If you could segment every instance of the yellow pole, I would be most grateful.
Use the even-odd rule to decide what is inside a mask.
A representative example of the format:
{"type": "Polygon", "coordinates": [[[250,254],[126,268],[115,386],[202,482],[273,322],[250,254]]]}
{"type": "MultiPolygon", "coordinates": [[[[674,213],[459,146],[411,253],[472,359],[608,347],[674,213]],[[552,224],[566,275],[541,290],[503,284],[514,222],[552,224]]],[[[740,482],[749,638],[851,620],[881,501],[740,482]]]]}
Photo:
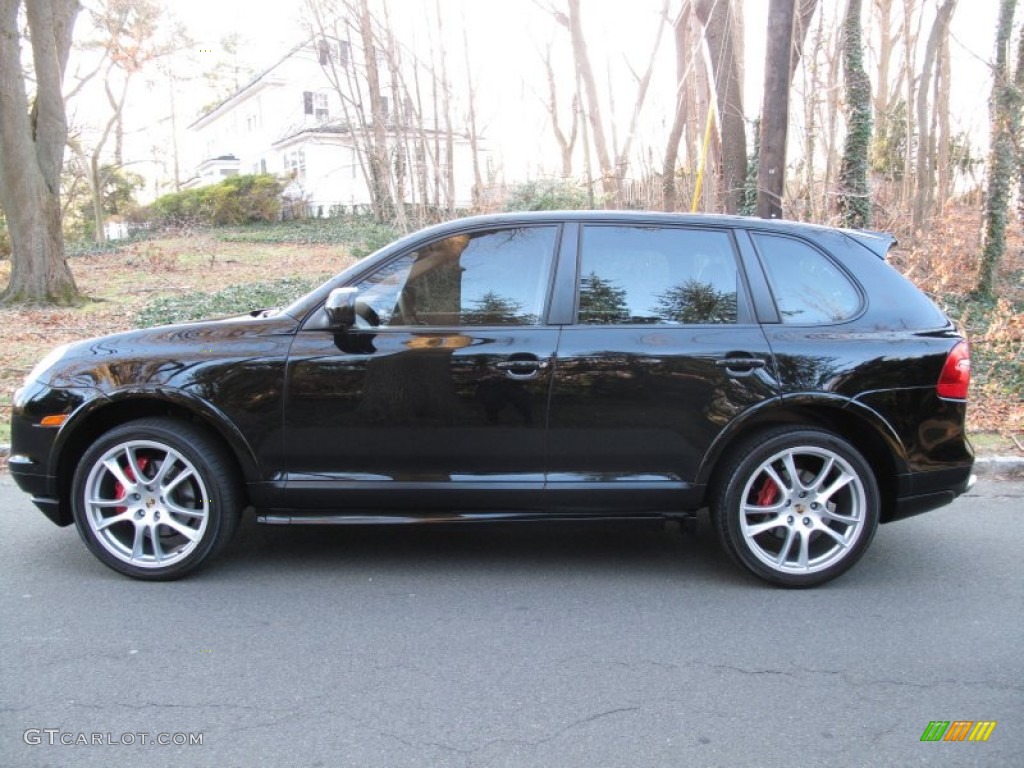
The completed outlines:
{"type": "Polygon", "coordinates": [[[702,189],[703,178],[705,170],[714,114],[714,99],[710,98],[706,126],[699,166],[697,180],[691,207],[691,212],[696,213],[702,189]]]}

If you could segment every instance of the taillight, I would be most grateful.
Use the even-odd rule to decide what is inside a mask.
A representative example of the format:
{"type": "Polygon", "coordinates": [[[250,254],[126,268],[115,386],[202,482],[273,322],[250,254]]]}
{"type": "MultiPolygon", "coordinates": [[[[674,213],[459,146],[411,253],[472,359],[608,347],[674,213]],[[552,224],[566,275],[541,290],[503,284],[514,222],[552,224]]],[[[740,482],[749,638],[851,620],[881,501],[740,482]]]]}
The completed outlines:
{"type": "Polygon", "coordinates": [[[951,351],[947,357],[938,381],[936,389],[938,397],[954,399],[966,400],[970,378],[970,356],[968,342],[960,341],[951,351]]]}

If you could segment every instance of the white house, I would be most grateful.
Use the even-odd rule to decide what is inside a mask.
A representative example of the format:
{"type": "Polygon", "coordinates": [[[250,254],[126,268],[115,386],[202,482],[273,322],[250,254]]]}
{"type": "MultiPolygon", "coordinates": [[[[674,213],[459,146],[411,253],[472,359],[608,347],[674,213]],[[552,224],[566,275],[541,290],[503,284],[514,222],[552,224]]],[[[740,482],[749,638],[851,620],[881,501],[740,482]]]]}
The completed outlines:
{"type": "MultiPolygon", "coordinates": [[[[354,58],[353,46],[348,41],[311,40],[296,46],[258,76],[190,125],[188,131],[196,175],[185,186],[204,186],[235,174],[270,173],[289,179],[285,196],[301,202],[307,215],[320,216],[367,208],[371,203],[366,155],[370,133],[365,71],[354,58]]],[[[389,81],[381,100],[387,117],[386,135],[391,163],[404,154],[404,196],[406,203],[423,204],[423,191],[435,189],[435,180],[446,178],[447,151],[445,138],[414,115],[408,95],[398,111],[393,104],[394,83],[382,62],[382,80],[389,81]],[[426,183],[421,183],[408,176],[410,168],[425,174],[426,183]]],[[[457,132],[453,137],[454,198],[457,207],[467,207],[472,203],[474,182],[470,140],[457,132]]]]}

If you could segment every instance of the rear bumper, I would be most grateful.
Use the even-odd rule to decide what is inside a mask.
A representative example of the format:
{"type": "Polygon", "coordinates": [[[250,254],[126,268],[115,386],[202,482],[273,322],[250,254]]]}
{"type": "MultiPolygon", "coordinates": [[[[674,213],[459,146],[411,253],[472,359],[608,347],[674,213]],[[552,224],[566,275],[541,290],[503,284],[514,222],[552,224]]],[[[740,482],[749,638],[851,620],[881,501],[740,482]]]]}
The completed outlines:
{"type": "Polygon", "coordinates": [[[952,503],[957,497],[970,490],[976,482],[972,464],[961,467],[911,475],[909,485],[915,492],[896,498],[890,514],[883,522],[891,522],[933,510],[952,503]]]}

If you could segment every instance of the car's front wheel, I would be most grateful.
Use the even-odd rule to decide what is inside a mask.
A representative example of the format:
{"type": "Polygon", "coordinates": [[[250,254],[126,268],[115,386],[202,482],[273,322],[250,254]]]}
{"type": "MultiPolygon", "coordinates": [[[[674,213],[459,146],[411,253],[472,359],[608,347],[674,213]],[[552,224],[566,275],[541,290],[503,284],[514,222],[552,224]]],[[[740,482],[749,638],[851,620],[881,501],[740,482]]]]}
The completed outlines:
{"type": "Polygon", "coordinates": [[[223,448],[205,431],[190,424],[166,418],[147,418],[121,425],[104,434],[84,454],[73,477],[73,515],[80,534],[92,552],[108,566],[124,574],[140,579],[167,580],[184,576],[222,548],[232,536],[240,516],[241,496],[234,466],[223,448]]]}
{"type": "Polygon", "coordinates": [[[719,540],[734,560],[765,581],[788,587],[809,587],[829,581],[852,567],[869,546],[878,524],[880,500],[876,479],[866,459],[847,441],[834,434],[814,429],[785,427],[760,434],[733,453],[715,491],[712,511],[719,540]]]}

